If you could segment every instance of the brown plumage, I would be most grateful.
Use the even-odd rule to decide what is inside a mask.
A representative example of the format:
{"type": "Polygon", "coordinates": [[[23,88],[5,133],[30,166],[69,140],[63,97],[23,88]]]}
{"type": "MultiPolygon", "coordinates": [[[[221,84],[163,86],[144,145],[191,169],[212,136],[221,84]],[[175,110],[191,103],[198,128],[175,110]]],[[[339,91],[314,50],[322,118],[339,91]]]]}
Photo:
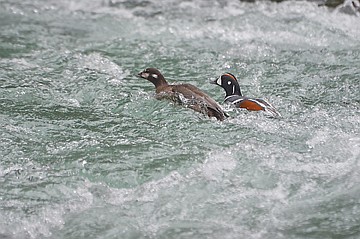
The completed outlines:
{"type": "Polygon", "coordinates": [[[224,112],[219,104],[209,96],[194,85],[188,84],[169,85],[160,71],[154,68],[148,68],[138,74],[139,77],[146,79],[153,83],[155,86],[157,95],[156,98],[160,99],[164,98],[169,99],[177,103],[182,104],[196,111],[204,114],[210,117],[214,117],[221,121],[225,119],[228,115],[224,112]]]}

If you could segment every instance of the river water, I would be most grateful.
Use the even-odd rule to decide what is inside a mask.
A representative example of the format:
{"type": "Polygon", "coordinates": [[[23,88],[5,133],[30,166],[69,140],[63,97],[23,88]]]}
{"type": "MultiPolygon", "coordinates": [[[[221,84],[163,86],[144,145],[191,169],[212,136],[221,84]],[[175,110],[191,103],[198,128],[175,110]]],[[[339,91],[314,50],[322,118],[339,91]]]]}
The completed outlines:
{"type": "Polygon", "coordinates": [[[319,7],[315,3],[298,1],[244,3],[233,0],[174,1],[36,0],[0,0],[0,9],[0,238],[12,239],[63,238],[239,238],[261,239],[360,238],[360,232],[360,26],[358,17],[319,7]],[[237,111],[223,104],[230,117],[222,123],[168,102],[154,99],[154,85],[134,75],[147,67],[158,67],[170,82],[194,84],[222,103],[224,90],[208,82],[226,71],[238,76],[244,95],[264,98],[272,102],[283,116],[277,120],[259,112],[237,111]]]}

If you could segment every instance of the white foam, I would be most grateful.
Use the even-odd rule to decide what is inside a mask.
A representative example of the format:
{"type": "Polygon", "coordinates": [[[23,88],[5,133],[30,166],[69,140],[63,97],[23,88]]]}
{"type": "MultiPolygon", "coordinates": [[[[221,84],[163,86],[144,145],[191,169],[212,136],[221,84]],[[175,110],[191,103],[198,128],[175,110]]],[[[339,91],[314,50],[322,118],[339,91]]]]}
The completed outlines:
{"type": "Polygon", "coordinates": [[[206,159],[201,167],[201,172],[205,179],[209,180],[220,181],[224,177],[225,177],[229,174],[235,169],[237,165],[237,161],[234,158],[231,151],[221,151],[219,152],[210,154],[208,158],[206,159]]]}
{"type": "Polygon", "coordinates": [[[109,82],[113,84],[118,85],[121,81],[124,78],[129,74],[128,72],[123,70],[119,65],[113,62],[109,59],[103,56],[99,53],[92,53],[90,54],[78,54],[74,57],[79,60],[78,61],[79,67],[97,71],[97,72],[106,74],[110,76],[109,82]]]}

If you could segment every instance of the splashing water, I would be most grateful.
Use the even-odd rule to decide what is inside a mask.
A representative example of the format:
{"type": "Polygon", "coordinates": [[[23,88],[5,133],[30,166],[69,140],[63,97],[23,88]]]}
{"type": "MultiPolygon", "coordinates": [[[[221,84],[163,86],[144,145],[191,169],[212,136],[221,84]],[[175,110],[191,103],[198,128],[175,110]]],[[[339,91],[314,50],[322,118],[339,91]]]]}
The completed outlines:
{"type": "Polygon", "coordinates": [[[0,16],[0,126],[2,139],[0,145],[0,238],[254,238],[358,238],[360,233],[360,192],[359,183],[360,136],[359,85],[360,27],[358,17],[320,7],[316,3],[299,1],[246,3],[232,0],[210,1],[39,1],[1,1],[0,16]],[[153,86],[134,74],[147,67],[158,67],[171,82],[194,84],[220,102],[224,99],[222,89],[207,82],[225,71],[237,75],[245,95],[266,98],[276,106],[283,117],[275,119],[258,112],[235,111],[224,105],[231,117],[223,122],[209,119],[191,110],[155,98],[153,86]]]}

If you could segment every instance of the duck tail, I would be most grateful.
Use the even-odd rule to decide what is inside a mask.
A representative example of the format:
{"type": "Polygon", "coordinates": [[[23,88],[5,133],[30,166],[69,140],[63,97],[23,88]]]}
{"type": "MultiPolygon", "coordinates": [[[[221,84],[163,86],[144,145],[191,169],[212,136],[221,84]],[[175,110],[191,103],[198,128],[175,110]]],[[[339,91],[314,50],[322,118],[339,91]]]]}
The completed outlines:
{"type": "Polygon", "coordinates": [[[271,116],[275,118],[280,118],[282,117],[280,113],[273,107],[265,107],[264,111],[270,115],[271,116]]]}

